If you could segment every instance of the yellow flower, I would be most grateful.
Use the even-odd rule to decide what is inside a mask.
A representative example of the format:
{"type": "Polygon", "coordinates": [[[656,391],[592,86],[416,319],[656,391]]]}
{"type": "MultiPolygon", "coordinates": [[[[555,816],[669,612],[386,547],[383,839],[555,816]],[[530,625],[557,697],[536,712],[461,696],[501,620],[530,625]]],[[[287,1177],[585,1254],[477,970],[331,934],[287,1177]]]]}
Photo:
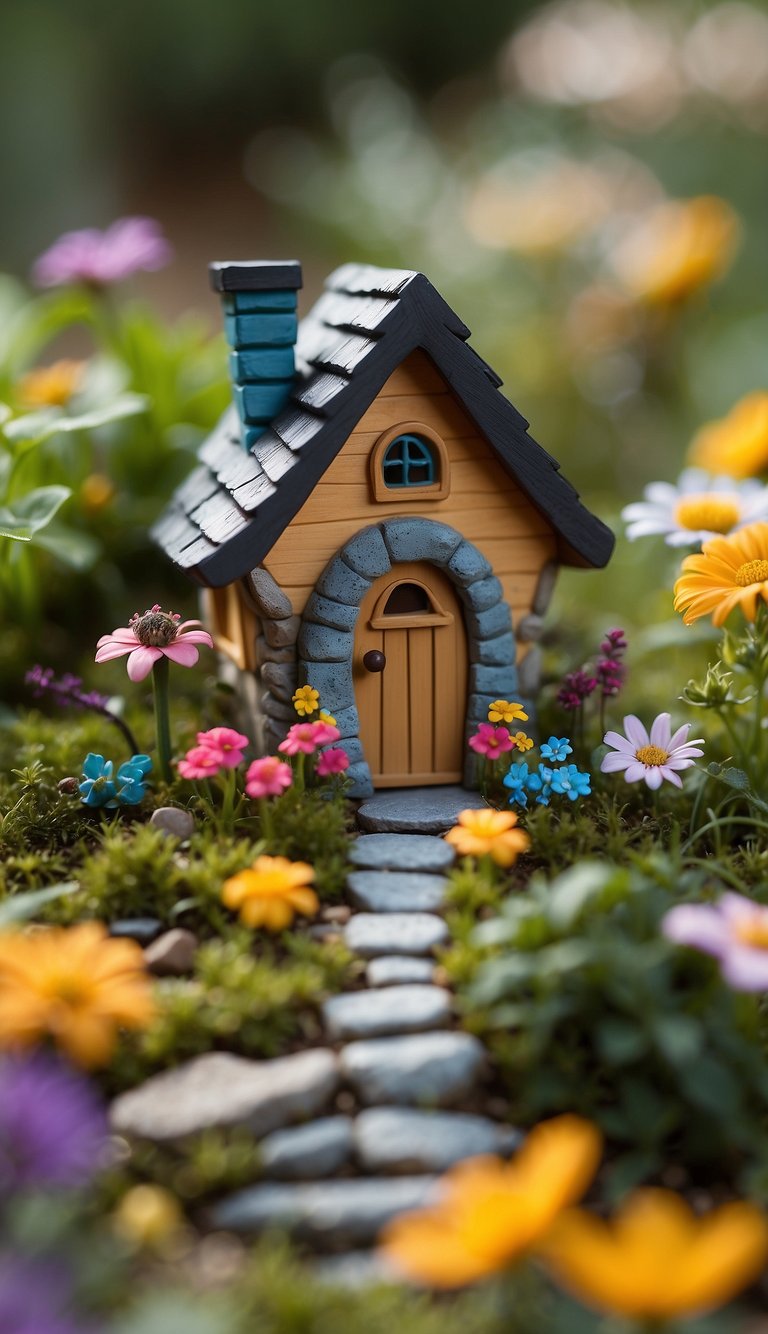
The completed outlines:
{"type": "Polygon", "coordinates": [[[335,727],[337,725],[336,718],[322,708],[319,714],[318,721],[325,723],[327,725],[335,727]]]}
{"type": "Polygon", "coordinates": [[[68,359],[62,359],[48,366],[35,369],[22,376],[18,385],[18,395],[20,400],[30,407],[64,406],[68,403],[81,384],[87,362],[68,359]]]}
{"type": "Polygon", "coordinates": [[[522,752],[526,752],[532,748],[534,744],[533,740],[528,735],[521,731],[517,731],[512,738],[515,744],[515,747],[522,752]]]}
{"type": "Polygon", "coordinates": [[[150,1184],[142,1184],[129,1189],[122,1198],[113,1215],[113,1223],[116,1233],[133,1246],[162,1250],[179,1234],[183,1225],[183,1214],[175,1197],[166,1189],[150,1184]]]}
{"type": "Polygon", "coordinates": [[[735,252],[739,231],[738,218],[729,203],[715,196],[701,196],[686,201],[667,201],[657,205],[641,219],[617,248],[613,257],[613,266],[621,282],[634,298],[652,305],[670,305],[681,301],[719,277],[727,268],[735,252]]]}
{"type": "Polygon", "coordinates": [[[713,473],[737,479],[751,478],[768,468],[768,391],[755,391],[740,399],[725,417],[706,424],[693,439],[689,453],[691,462],[713,473]]]}
{"type": "Polygon", "coordinates": [[[559,1213],[582,1196],[597,1169],[601,1151],[600,1132],[588,1122],[566,1114],[535,1127],[511,1163],[492,1157],[480,1157],[460,1164],[443,1178],[441,1194],[435,1207],[399,1217],[385,1231],[382,1241],[384,1257],[408,1277],[441,1289],[460,1287],[505,1268],[532,1249],[548,1232],[559,1213]]]}
{"type": "Polygon", "coordinates": [[[292,697],[292,701],[296,712],[300,717],[310,715],[318,709],[319,699],[319,692],[309,684],[298,688],[292,697]]]}
{"type": "Polygon", "coordinates": [[[755,621],[758,597],[768,603],[768,523],[760,522],[745,527],[728,536],[714,538],[704,544],[701,553],[684,558],[681,575],[674,585],[674,610],[683,611],[685,624],[691,624],[700,617],[711,613],[713,624],[720,627],[735,607],[739,605],[747,621],[755,621]]]}
{"type": "Polygon", "coordinates": [[[673,1193],[659,1188],[634,1191],[610,1223],[582,1210],[570,1209],[560,1216],[542,1249],[558,1280],[589,1306],[631,1318],[653,1320],[682,1317],[721,1306],[758,1276],[768,1254],[768,1224],[759,1209],[745,1202],[727,1204],[702,1217],[697,1217],[684,1200],[673,1193]]]}
{"type": "Polygon", "coordinates": [[[101,473],[91,473],[83,481],[80,488],[80,500],[85,510],[94,513],[104,508],[111,502],[115,495],[115,486],[109,477],[101,473]]]}
{"type": "Polygon", "coordinates": [[[27,933],[8,932],[0,936],[0,1047],[30,1046],[50,1037],[76,1064],[88,1068],[106,1065],[110,1061],[120,1027],[143,1028],[153,1019],[154,1007],[141,949],[134,941],[110,939],[101,923],[89,922],[67,929],[50,928],[27,933]]]}
{"type": "Polygon", "coordinates": [[[509,724],[517,720],[527,721],[528,717],[520,703],[503,700],[496,700],[490,706],[488,712],[488,722],[509,724]]]}
{"type": "Polygon", "coordinates": [[[257,858],[252,867],[244,870],[224,882],[221,898],[227,907],[239,911],[241,921],[247,926],[257,928],[263,926],[268,930],[277,932],[290,925],[296,913],[313,915],[320,909],[316,893],[309,886],[314,878],[314,870],[308,863],[292,862],[283,857],[272,857],[264,855],[257,858]]]}
{"type": "Polygon", "coordinates": [[[501,812],[485,808],[464,810],[457,815],[459,823],[445,834],[445,840],[451,844],[460,855],[479,857],[488,854],[496,864],[505,867],[512,866],[520,853],[527,851],[530,845],[530,837],[522,830],[516,827],[518,818],[515,812],[501,812]]]}

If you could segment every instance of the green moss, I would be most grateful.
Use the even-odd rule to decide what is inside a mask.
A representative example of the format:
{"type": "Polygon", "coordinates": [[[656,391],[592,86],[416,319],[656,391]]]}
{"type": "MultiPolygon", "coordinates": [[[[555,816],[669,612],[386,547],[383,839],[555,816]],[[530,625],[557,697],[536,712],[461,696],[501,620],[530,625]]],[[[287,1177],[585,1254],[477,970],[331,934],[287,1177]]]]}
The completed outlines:
{"type": "Polygon", "coordinates": [[[349,840],[354,824],[349,805],[342,796],[330,794],[322,789],[310,789],[302,793],[292,788],[271,805],[272,829],[267,849],[270,854],[306,861],[315,867],[317,892],[324,898],[339,897],[344,886],[348,867],[349,840]]]}

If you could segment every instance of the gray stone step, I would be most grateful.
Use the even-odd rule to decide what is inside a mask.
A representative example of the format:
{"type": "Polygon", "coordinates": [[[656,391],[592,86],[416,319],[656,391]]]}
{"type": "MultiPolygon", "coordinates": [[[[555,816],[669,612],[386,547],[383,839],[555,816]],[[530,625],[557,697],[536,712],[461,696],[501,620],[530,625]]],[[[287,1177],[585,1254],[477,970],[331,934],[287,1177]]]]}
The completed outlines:
{"type": "Polygon", "coordinates": [[[354,1143],[352,1118],[344,1116],[334,1116],[316,1120],[302,1126],[273,1132],[259,1143],[259,1160],[262,1173],[265,1177],[282,1180],[310,1180],[332,1176],[347,1166],[352,1156],[354,1143]]]}
{"type": "Polygon", "coordinates": [[[360,1178],[307,1184],[259,1185],[245,1189],[221,1200],[209,1211],[209,1221],[213,1228],[248,1234],[258,1233],[272,1226],[288,1231],[298,1239],[311,1241],[319,1247],[333,1248],[342,1245],[360,1246],[374,1242],[383,1226],[399,1214],[423,1206],[428,1200],[436,1182],[433,1176],[394,1178],[360,1178]]]}
{"type": "Polygon", "coordinates": [[[339,1058],[327,1048],[315,1048],[271,1061],[254,1061],[223,1052],[208,1053],[156,1076],[117,1098],[110,1107],[111,1126],[119,1134],[158,1141],[172,1141],[213,1127],[247,1126],[259,1137],[289,1124],[315,1116],[327,1108],[339,1087],[339,1058]]]}
{"type": "Polygon", "coordinates": [[[484,1117],[453,1112],[431,1112],[399,1107],[378,1107],[365,1110],[355,1119],[354,1138],[357,1158],[364,1170],[390,1172],[441,1172],[460,1160],[483,1154],[509,1155],[521,1142],[522,1136],[514,1128],[499,1125],[484,1117]]]}
{"type": "Polygon", "coordinates": [[[344,929],[344,940],[349,949],[367,958],[395,953],[420,956],[429,954],[439,946],[446,945],[449,940],[449,931],[444,921],[435,915],[424,913],[398,913],[382,914],[360,913],[353,916],[344,929]]]}
{"type": "Polygon", "coordinates": [[[397,955],[384,955],[372,959],[366,967],[366,980],[370,987],[384,987],[414,983],[429,983],[433,980],[435,969],[434,962],[430,959],[397,955]]]}
{"type": "Polygon", "coordinates": [[[347,1251],[337,1255],[330,1255],[315,1263],[312,1269],[313,1278],[324,1285],[355,1291],[381,1284],[398,1284],[404,1281],[379,1250],[363,1250],[347,1251]]]}
{"type": "Polygon", "coordinates": [[[463,1032],[430,1032],[417,1035],[381,1038],[352,1042],[341,1051],[340,1058],[342,1073],[364,1105],[393,1104],[443,1106],[455,1105],[472,1093],[485,1071],[486,1063],[484,1048],[477,1038],[463,1032]]]}
{"type": "Polygon", "coordinates": [[[375,870],[415,871],[443,873],[453,864],[455,857],[452,847],[442,839],[433,836],[395,833],[365,834],[357,838],[350,849],[349,859],[357,867],[375,870]]]}
{"type": "Polygon", "coordinates": [[[451,995],[446,989],[432,985],[412,984],[382,990],[360,991],[335,996],[322,1003],[322,1013],[326,1035],[332,1041],[428,1031],[449,1026],[451,1019],[451,995]]]}
{"type": "Polygon", "coordinates": [[[379,913],[406,911],[438,912],[444,905],[447,880],[434,874],[390,871],[380,872],[366,870],[353,873],[347,878],[348,900],[358,909],[379,913]]]}
{"type": "Polygon", "coordinates": [[[430,834],[441,833],[456,824],[459,812],[465,809],[483,807],[487,805],[480,794],[457,785],[399,789],[377,792],[373,797],[364,801],[358,809],[357,818],[362,829],[371,832],[395,832],[415,834],[430,834]]]}

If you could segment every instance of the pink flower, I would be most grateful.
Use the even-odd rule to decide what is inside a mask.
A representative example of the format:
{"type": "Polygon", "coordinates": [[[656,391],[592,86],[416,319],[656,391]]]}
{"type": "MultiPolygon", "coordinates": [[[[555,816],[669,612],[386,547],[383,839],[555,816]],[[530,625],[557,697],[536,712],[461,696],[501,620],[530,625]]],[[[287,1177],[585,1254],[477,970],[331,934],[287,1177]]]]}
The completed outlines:
{"type": "Polygon", "coordinates": [[[269,756],[254,761],[247,770],[245,789],[248,796],[255,799],[281,795],[292,783],[293,776],[291,767],[276,756],[269,756]]]}
{"type": "Polygon", "coordinates": [[[198,732],[197,737],[198,747],[210,750],[218,755],[220,767],[227,768],[235,768],[242,762],[244,749],[249,745],[249,740],[246,736],[226,727],[217,727],[204,732],[198,732]]]}
{"type": "Polygon", "coordinates": [[[321,777],[326,777],[344,772],[349,766],[350,761],[346,753],[342,748],[324,750],[319,757],[316,766],[316,774],[321,777]]]}
{"type": "Polygon", "coordinates": [[[308,725],[313,734],[316,746],[321,747],[327,745],[340,739],[341,733],[337,727],[322,720],[318,720],[308,725]]]}
{"type": "Polygon", "coordinates": [[[677,771],[688,769],[703,752],[699,747],[703,739],[687,740],[691,724],[684,724],[672,735],[669,713],[660,713],[652,724],[650,734],[635,715],[624,717],[625,736],[613,731],[606,732],[603,743],[614,748],[602,760],[601,771],[605,773],[623,771],[627,782],[644,781],[650,789],[657,790],[665,779],[680,788],[682,783],[677,771]]]}
{"type": "Polygon", "coordinates": [[[131,680],[137,682],[144,680],[151,670],[155,662],[164,656],[179,665],[193,667],[199,656],[196,644],[203,644],[212,648],[213,642],[209,633],[201,629],[194,629],[200,625],[199,620],[188,620],[179,624],[179,614],[163,612],[157,603],[142,615],[137,613],[132,617],[128,627],[115,629],[111,635],[104,635],[98,640],[95,661],[101,663],[128,654],[127,672],[131,680]]]}
{"type": "Polygon", "coordinates": [[[508,730],[502,727],[496,728],[490,723],[480,723],[476,733],[469,738],[468,744],[475,752],[493,760],[499,755],[514,749],[515,743],[508,730]]]}
{"type": "Polygon", "coordinates": [[[722,976],[735,989],[745,991],[768,991],[768,909],[739,894],[730,892],[722,895],[715,904],[680,904],[669,911],[662,920],[662,932],[669,940],[701,950],[719,959],[722,976]]]}
{"type": "Polygon", "coordinates": [[[319,745],[316,736],[316,730],[317,724],[298,723],[291,726],[284,740],[279,744],[278,749],[282,754],[294,755],[300,753],[313,754],[319,745]]]}
{"type": "Polygon", "coordinates": [[[158,270],[170,261],[173,251],[156,221],[145,217],[127,217],[118,220],[105,230],[90,228],[65,233],[37,259],[33,268],[33,279],[38,286],[53,286],[74,282],[82,282],[101,287],[122,281],[140,270],[158,270]]]}
{"type": "Polygon", "coordinates": [[[221,753],[203,746],[198,746],[189,750],[184,758],[178,764],[178,770],[181,777],[190,780],[205,779],[216,776],[223,767],[221,753]]]}

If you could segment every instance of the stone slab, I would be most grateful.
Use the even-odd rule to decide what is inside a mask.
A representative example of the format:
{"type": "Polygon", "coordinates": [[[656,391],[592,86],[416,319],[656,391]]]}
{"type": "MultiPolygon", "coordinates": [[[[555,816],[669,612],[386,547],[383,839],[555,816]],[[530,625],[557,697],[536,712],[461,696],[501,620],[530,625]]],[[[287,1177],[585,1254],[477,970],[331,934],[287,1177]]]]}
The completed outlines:
{"type": "Polygon", "coordinates": [[[453,849],[441,839],[433,836],[397,833],[364,834],[356,839],[350,850],[349,859],[356,867],[377,870],[432,872],[444,872],[453,864],[455,857],[453,849]]]}
{"type": "Polygon", "coordinates": [[[427,955],[439,946],[447,944],[449,940],[449,932],[444,920],[432,914],[415,912],[382,914],[372,913],[359,913],[352,917],[344,930],[344,940],[349,949],[362,956],[368,958],[395,953],[420,956],[427,955]]]}
{"type": "Polygon", "coordinates": [[[457,823],[458,814],[462,809],[483,807],[487,804],[478,793],[467,790],[457,785],[416,788],[396,789],[378,792],[359,807],[357,816],[360,826],[369,833],[386,832],[398,832],[402,834],[438,834],[457,823]]]}
{"type": "Polygon", "coordinates": [[[444,904],[447,881],[444,877],[426,873],[385,871],[381,872],[367,870],[352,873],[347,879],[348,900],[358,909],[379,913],[410,911],[439,912],[444,904]]]}
{"type": "Polygon", "coordinates": [[[363,1111],[354,1122],[354,1136],[357,1159],[365,1170],[375,1172],[441,1172],[463,1159],[484,1154],[508,1155],[520,1144],[522,1137],[519,1132],[480,1116],[454,1112],[431,1112],[399,1107],[374,1107],[363,1111]]]}
{"type": "Polygon", "coordinates": [[[307,1119],[325,1110],[339,1086],[339,1061],[333,1052],[322,1047],[270,1061],[253,1061],[227,1053],[212,1052],[150,1078],[145,1083],[119,1096],[112,1104],[110,1114],[112,1127],[118,1134],[157,1141],[172,1141],[214,1127],[248,1126],[258,1137],[297,1121],[307,1119]]]}
{"type": "Polygon", "coordinates": [[[434,1190],[435,1176],[418,1176],[388,1179],[364,1177],[308,1184],[258,1185],[238,1192],[217,1203],[208,1214],[212,1228],[253,1235],[271,1227],[287,1231],[300,1240],[312,1241],[316,1246],[331,1248],[344,1244],[361,1245],[374,1242],[382,1228],[398,1214],[425,1206],[434,1190]]]}
{"type": "Polygon", "coordinates": [[[331,1176],[343,1169],[351,1158],[354,1140],[352,1119],[345,1116],[334,1116],[319,1119],[302,1126],[273,1132],[264,1139],[259,1146],[260,1165],[264,1176],[282,1180],[310,1180],[331,1176]]]}
{"type": "Polygon", "coordinates": [[[428,1031],[446,1027],[451,1023],[451,995],[445,988],[427,984],[411,984],[392,988],[351,992],[330,998],[322,1004],[322,1014],[326,1035],[332,1041],[428,1031]]]}
{"type": "Polygon", "coordinates": [[[390,1104],[448,1106],[457,1104],[474,1090],[485,1069],[486,1060],[483,1046],[474,1036],[461,1032],[432,1032],[402,1037],[388,1037],[353,1042],[344,1048],[340,1057],[342,1074],[365,1105],[390,1104]]]}
{"type": "Polygon", "coordinates": [[[433,960],[397,955],[386,955],[371,959],[366,970],[366,980],[370,987],[384,987],[404,985],[412,983],[430,983],[433,979],[435,970],[433,960]]]}

